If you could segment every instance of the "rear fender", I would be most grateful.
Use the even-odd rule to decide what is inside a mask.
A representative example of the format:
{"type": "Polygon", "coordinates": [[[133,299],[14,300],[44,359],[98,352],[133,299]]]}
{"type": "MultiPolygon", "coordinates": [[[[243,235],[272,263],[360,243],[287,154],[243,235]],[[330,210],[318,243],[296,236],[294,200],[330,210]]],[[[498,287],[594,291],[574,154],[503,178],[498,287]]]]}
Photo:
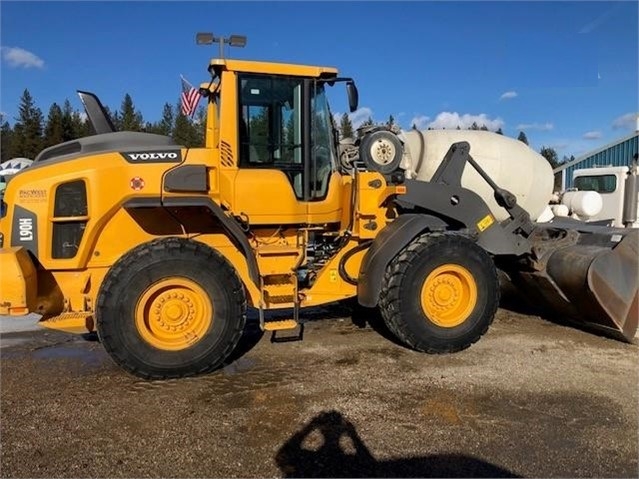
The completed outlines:
{"type": "Polygon", "coordinates": [[[376,237],[364,257],[360,269],[357,288],[358,294],[358,300],[361,305],[367,307],[375,307],[378,302],[385,270],[390,261],[420,233],[427,230],[445,230],[448,225],[441,219],[433,216],[422,214],[405,214],[400,216],[383,229],[376,237]]]}
{"type": "Polygon", "coordinates": [[[229,216],[225,214],[221,207],[208,197],[195,196],[191,197],[171,197],[162,199],[158,198],[149,198],[133,199],[128,201],[124,204],[124,208],[128,210],[139,208],[152,208],[156,207],[173,208],[197,206],[206,208],[210,213],[214,217],[218,220],[233,242],[246,258],[248,269],[250,279],[257,288],[260,283],[259,280],[260,274],[257,260],[249,243],[246,234],[241,228],[238,222],[229,216]]]}
{"type": "Polygon", "coordinates": [[[36,268],[27,250],[22,247],[12,247],[8,248],[0,249],[0,271],[2,271],[2,275],[0,279],[0,314],[18,316],[27,314],[33,311],[36,305],[37,293],[37,275],[36,268]]]}

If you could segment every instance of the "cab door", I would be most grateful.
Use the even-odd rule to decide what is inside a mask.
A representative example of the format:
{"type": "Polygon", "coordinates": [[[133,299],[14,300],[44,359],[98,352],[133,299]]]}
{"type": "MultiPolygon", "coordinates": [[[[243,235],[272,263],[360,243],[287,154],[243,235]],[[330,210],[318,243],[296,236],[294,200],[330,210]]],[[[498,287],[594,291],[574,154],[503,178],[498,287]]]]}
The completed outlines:
{"type": "Polygon", "coordinates": [[[317,222],[339,221],[341,198],[339,177],[336,173],[329,114],[322,87],[312,80],[296,77],[249,74],[239,74],[238,79],[238,93],[239,101],[238,118],[239,170],[235,178],[235,188],[234,209],[245,215],[251,224],[305,224],[317,222]],[[331,205],[321,207],[327,200],[331,205]],[[318,87],[323,93],[318,94],[318,87]]]}

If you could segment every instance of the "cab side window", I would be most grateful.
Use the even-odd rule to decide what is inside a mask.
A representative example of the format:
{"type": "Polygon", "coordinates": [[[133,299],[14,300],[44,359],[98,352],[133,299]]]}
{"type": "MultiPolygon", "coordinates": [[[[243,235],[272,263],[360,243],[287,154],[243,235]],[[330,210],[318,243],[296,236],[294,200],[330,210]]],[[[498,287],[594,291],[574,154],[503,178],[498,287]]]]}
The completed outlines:
{"type": "Polygon", "coordinates": [[[255,75],[242,75],[239,80],[240,96],[240,117],[238,126],[240,139],[240,165],[244,167],[265,167],[283,169],[289,166],[302,165],[301,105],[302,91],[302,83],[300,79],[255,75]]]}

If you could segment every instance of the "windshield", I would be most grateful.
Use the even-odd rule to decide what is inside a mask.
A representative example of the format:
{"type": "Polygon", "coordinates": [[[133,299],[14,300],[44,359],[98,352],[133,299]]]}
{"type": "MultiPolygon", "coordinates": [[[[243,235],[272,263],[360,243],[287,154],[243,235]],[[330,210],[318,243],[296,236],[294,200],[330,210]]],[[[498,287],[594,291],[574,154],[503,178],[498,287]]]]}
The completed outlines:
{"type": "Polygon", "coordinates": [[[595,191],[599,193],[613,193],[616,189],[616,175],[594,175],[592,176],[580,176],[574,179],[574,186],[581,191],[595,191]]]}
{"type": "Polygon", "coordinates": [[[312,165],[311,172],[311,194],[312,198],[321,198],[326,195],[328,187],[328,181],[332,172],[335,170],[335,161],[333,148],[334,142],[332,126],[332,120],[329,106],[323,83],[316,83],[311,101],[312,116],[311,140],[313,146],[311,156],[312,165]]]}

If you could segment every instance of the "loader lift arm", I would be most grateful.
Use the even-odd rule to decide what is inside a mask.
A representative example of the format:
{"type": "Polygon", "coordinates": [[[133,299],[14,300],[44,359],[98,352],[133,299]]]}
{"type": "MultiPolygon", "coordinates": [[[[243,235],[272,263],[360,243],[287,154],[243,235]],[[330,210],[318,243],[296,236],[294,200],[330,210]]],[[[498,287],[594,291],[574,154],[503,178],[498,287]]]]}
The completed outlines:
{"type": "Polygon", "coordinates": [[[639,231],[588,226],[576,221],[559,221],[548,224],[535,224],[525,210],[519,206],[513,194],[497,185],[469,154],[470,147],[467,142],[459,142],[452,145],[429,182],[406,180],[407,192],[397,200],[404,213],[376,237],[361,266],[357,297],[362,305],[372,307],[376,305],[382,288],[381,276],[395,255],[423,232],[457,230],[475,240],[477,244],[492,255],[494,260],[522,290],[529,291],[537,305],[544,305],[553,315],[583,323],[624,341],[632,341],[639,324],[639,276],[637,272],[637,257],[639,253],[639,231]],[[509,218],[499,223],[495,222],[486,203],[475,193],[461,186],[461,176],[468,162],[493,190],[496,203],[508,212],[509,218]]]}
{"type": "Polygon", "coordinates": [[[456,223],[464,229],[489,253],[497,255],[520,255],[532,251],[532,245],[528,239],[535,227],[528,213],[517,204],[516,197],[508,191],[498,186],[470,155],[470,145],[466,142],[459,142],[452,145],[430,181],[406,180],[407,193],[398,200],[398,205],[411,209],[417,207],[449,223],[456,223]],[[462,174],[467,163],[471,165],[493,190],[496,202],[507,211],[511,217],[497,224],[485,201],[476,193],[461,186],[462,174]]]}
{"type": "Polygon", "coordinates": [[[460,230],[490,254],[518,256],[532,251],[532,245],[528,238],[534,229],[529,214],[518,205],[515,196],[506,190],[498,187],[469,154],[470,146],[466,141],[452,144],[430,182],[406,180],[406,192],[395,200],[403,213],[389,225],[376,237],[361,266],[358,287],[359,303],[370,308],[376,306],[381,289],[383,273],[390,261],[419,234],[428,231],[460,230]],[[468,162],[493,189],[497,203],[508,211],[510,218],[500,223],[496,222],[487,205],[478,194],[461,186],[461,176],[468,162]]]}

